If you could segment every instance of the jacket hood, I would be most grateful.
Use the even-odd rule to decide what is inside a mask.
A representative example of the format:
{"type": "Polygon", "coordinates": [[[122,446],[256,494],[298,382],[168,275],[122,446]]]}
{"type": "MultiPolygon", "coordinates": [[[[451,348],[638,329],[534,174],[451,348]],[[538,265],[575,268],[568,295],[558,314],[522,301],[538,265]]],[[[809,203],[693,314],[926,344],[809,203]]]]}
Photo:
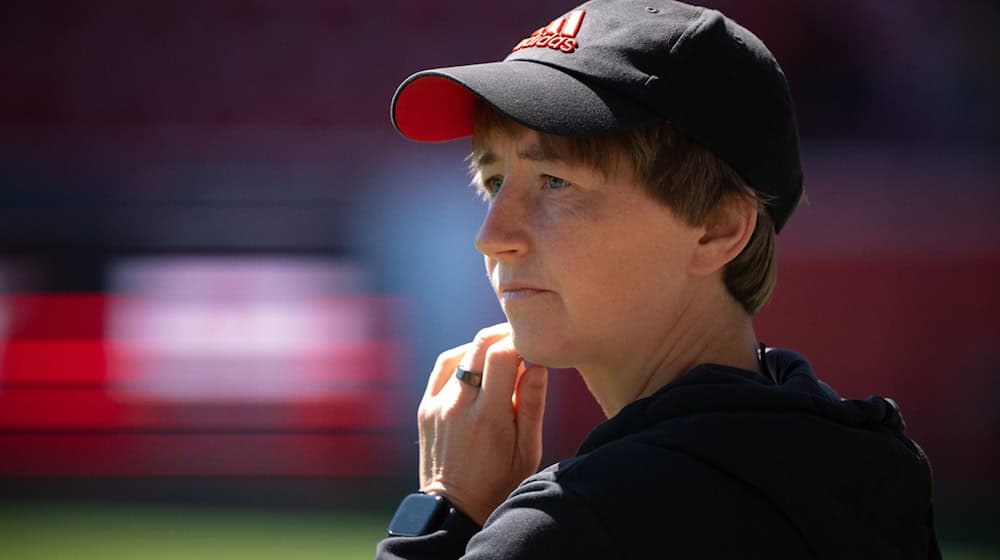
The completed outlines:
{"type": "Polygon", "coordinates": [[[878,396],[862,400],[843,399],[817,379],[809,363],[803,357],[786,350],[769,349],[764,360],[771,376],[732,367],[703,363],[650,396],[632,403],[593,431],[579,448],[582,455],[614,440],[651,434],[669,441],[669,445],[745,483],[780,510],[820,558],[856,557],[856,552],[884,551],[884,557],[916,557],[927,554],[928,545],[935,549],[932,513],[932,480],[930,466],[924,452],[904,435],[905,423],[895,402],[878,396]],[[928,539],[915,543],[914,535],[928,535],[928,539]],[[657,431],[645,430],[656,424],[657,431]]]}

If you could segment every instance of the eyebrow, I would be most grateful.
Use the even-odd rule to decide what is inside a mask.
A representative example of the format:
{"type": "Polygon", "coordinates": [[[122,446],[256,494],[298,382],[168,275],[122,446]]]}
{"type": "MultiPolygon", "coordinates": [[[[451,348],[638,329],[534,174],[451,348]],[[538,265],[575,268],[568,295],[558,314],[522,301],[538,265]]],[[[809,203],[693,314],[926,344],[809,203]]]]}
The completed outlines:
{"type": "MultiPolygon", "coordinates": [[[[518,151],[517,155],[519,159],[538,162],[553,161],[557,161],[561,159],[559,155],[553,151],[549,149],[548,150],[537,144],[532,144],[518,151]]],[[[476,166],[479,168],[495,163],[498,159],[498,155],[488,149],[476,158],[476,166]]]]}

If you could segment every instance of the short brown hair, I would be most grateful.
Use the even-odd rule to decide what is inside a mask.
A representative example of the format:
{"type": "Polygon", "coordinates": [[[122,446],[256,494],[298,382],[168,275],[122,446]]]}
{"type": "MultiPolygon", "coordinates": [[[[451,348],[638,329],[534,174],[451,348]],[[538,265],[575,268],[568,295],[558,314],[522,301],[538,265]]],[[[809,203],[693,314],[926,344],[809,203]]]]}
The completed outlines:
{"type": "MultiPolygon", "coordinates": [[[[768,301],[776,281],[775,228],[762,196],[748,186],[730,166],[699,144],[665,122],[648,128],[617,132],[599,136],[569,137],[538,133],[542,151],[558,153],[564,159],[600,170],[606,170],[617,162],[615,154],[621,154],[651,195],[669,207],[682,219],[691,225],[703,224],[729,197],[745,197],[753,201],[758,209],[755,229],[746,246],[724,269],[723,278],[730,294],[752,315],[768,301]]],[[[496,131],[514,134],[523,127],[481,103],[476,108],[471,173],[479,180],[475,163],[484,149],[484,137],[496,131]]]]}

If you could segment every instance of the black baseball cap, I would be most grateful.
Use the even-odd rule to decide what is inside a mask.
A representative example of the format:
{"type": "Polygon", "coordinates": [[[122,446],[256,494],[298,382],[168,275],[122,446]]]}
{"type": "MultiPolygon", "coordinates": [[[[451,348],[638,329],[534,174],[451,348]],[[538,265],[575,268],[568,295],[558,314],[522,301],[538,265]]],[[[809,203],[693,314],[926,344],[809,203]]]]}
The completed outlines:
{"type": "Polygon", "coordinates": [[[650,126],[667,121],[725,161],[754,189],[766,197],[776,230],[780,231],[802,196],[802,177],[797,126],[788,85],[777,61],[759,38],[718,11],[667,0],[594,0],[584,3],[519,41],[503,61],[426,70],[412,75],[399,86],[392,100],[392,123],[401,134],[416,141],[449,141],[473,134],[473,113],[477,99],[522,125],[544,133],[566,136],[587,136],[650,126]]]}

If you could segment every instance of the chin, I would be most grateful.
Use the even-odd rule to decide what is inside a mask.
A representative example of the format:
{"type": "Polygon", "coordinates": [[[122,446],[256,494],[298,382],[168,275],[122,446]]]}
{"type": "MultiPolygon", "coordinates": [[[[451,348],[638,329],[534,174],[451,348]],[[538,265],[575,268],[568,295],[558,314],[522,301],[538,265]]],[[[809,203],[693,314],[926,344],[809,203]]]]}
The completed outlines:
{"type": "Polygon", "coordinates": [[[533,364],[541,365],[552,368],[572,368],[577,361],[572,358],[573,353],[569,350],[567,341],[561,337],[545,336],[545,333],[534,333],[529,329],[518,329],[512,322],[512,340],[515,348],[524,360],[533,364]]]}

